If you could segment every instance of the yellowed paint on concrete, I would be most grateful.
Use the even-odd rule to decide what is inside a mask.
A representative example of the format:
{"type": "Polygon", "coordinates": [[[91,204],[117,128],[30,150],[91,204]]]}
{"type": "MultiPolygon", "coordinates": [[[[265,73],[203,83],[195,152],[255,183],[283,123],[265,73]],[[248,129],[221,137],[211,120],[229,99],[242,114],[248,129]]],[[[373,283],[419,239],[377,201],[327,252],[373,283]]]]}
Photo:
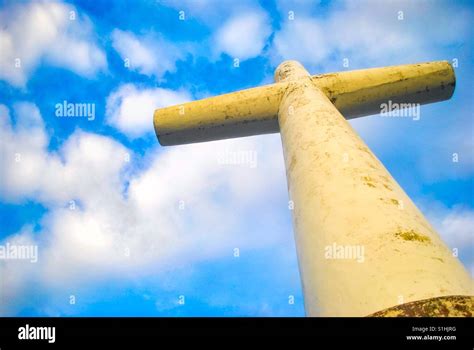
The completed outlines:
{"type": "Polygon", "coordinates": [[[277,116],[279,103],[286,88],[286,84],[273,84],[265,86],[249,89],[204,99],[166,108],[156,110],[154,114],[154,129],[161,145],[172,145],[198,142],[278,132],[277,116]]]}
{"type": "Polygon", "coordinates": [[[449,99],[453,94],[455,86],[455,75],[452,66],[446,61],[433,62],[359,70],[329,74],[317,75],[312,77],[313,83],[321,89],[346,119],[364,116],[379,113],[381,104],[390,100],[394,103],[414,103],[425,104],[449,99]]]}
{"type": "MultiPolygon", "coordinates": [[[[154,114],[154,128],[159,141],[163,145],[174,145],[279,132],[278,118],[278,108],[282,97],[288,87],[288,82],[282,82],[235,92],[156,110],[154,114]]],[[[316,75],[311,78],[314,84],[323,91],[347,119],[379,113],[381,104],[390,100],[394,103],[427,103],[449,99],[454,91],[455,79],[453,69],[447,61],[435,62],[351,71],[316,75]]]]}
{"type": "Polygon", "coordinates": [[[155,131],[161,145],[172,145],[277,132],[281,132],[290,198],[294,203],[293,222],[307,316],[366,316],[402,304],[446,296],[473,296],[473,282],[468,273],[443,242],[435,231],[385,168],[350,126],[346,119],[380,112],[380,103],[428,103],[451,98],[455,84],[454,71],[447,62],[434,62],[311,76],[298,62],[288,61],[280,65],[275,73],[275,83],[268,85],[156,110],[154,114],[155,131]],[[333,247],[342,248],[344,255],[330,253],[333,247]],[[357,256],[347,256],[351,251],[358,252],[357,256]]]}
{"type": "Polygon", "coordinates": [[[284,62],[277,70],[275,80],[288,82],[288,87],[282,99],[279,111],[279,122],[285,160],[290,199],[294,202],[294,225],[300,272],[302,280],[306,313],[310,316],[365,316],[401,303],[448,295],[473,295],[471,278],[467,272],[416,207],[381,163],[363,142],[322,90],[316,87],[308,73],[303,77],[304,68],[296,62],[284,62]],[[334,258],[327,254],[329,248],[335,246],[363,248],[363,262],[350,256],[334,258]]]}

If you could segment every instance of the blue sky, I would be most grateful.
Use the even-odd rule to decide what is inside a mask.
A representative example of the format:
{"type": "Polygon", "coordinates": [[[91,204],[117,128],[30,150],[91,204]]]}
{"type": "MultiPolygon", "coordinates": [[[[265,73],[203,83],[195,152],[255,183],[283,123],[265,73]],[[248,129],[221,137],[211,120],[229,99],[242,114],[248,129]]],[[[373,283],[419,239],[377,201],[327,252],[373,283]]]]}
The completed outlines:
{"type": "Polygon", "coordinates": [[[459,249],[459,259],[473,273],[474,189],[474,129],[472,114],[474,60],[472,38],[473,6],[467,1],[255,1],[168,0],[162,1],[85,1],[55,2],[0,1],[0,239],[2,243],[38,245],[38,262],[0,260],[0,314],[30,316],[85,315],[116,316],[304,316],[304,312],[279,134],[168,148],[159,147],[152,126],[152,109],[272,82],[274,68],[285,59],[299,59],[312,74],[446,59],[455,65],[457,84],[452,100],[421,107],[421,120],[372,116],[350,122],[436,228],[450,247],[459,249]],[[65,102],[94,104],[94,118],[56,116],[56,104],[65,102]],[[256,164],[223,164],[217,160],[223,151],[232,154],[250,152],[256,155],[256,164]]]}

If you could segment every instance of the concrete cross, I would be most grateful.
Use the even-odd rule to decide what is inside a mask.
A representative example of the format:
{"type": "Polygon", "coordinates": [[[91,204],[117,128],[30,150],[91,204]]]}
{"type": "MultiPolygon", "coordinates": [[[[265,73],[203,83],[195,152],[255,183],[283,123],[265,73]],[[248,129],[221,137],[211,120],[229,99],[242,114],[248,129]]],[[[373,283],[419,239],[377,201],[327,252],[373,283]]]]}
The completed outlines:
{"type": "Polygon", "coordinates": [[[282,140],[290,200],[294,203],[293,218],[295,238],[306,312],[307,316],[363,316],[422,315],[427,316],[450,315],[473,315],[473,281],[468,273],[388,171],[356,133],[346,119],[380,113],[382,103],[400,107],[446,100],[452,96],[455,85],[455,76],[451,65],[444,61],[352,71],[311,76],[297,61],[285,61],[275,70],[275,84],[249,89],[156,110],[154,114],[154,128],[160,144],[166,146],[280,132],[282,140]]]}

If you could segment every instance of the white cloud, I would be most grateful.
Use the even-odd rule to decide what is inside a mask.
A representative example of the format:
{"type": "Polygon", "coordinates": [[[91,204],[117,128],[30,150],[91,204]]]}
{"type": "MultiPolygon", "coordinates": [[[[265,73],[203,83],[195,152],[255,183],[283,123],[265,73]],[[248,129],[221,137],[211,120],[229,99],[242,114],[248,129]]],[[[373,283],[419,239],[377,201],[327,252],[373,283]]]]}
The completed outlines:
{"type": "MultiPolygon", "coordinates": [[[[29,302],[21,297],[29,289],[25,287],[34,282],[38,289],[54,294],[86,287],[91,284],[106,279],[133,279],[151,274],[156,276],[165,269],[176,268],[198,261],[231,255],[235,246],[243,251],[276,244],[286,232],[275,231],[275,217],[268,224],[272,235],[257,235],[246,227],[246,221],[259,222],[273,204],[281,201],[281,212],[290,215],[286,208],[286,190],[283,160],[278,135],[229,140],[168,148],[164,151],[158,147],[142,158],[108,137],[77,131],[55,152],[48,151],[49,138],[44,130],[38,110],[33,104],[21,103],[16,106],[12,113],[17,123],[11,121],[6,107],[0,105],[0,139],[4,140],[0,162],[0,198],[5,202],[33,201],[41,203],[47,208],[47,213],[41,220],[41,231],[33,234],[27,225],[14,236],[7,237],[4,241],[23,240],[39,245],[39,260],[36,264],[5,261],[0,267],[0,276],[6,276],[2,299],[9,300],[8,305],[0,305],[2,313],[10,314],[18,303],[23,307],[29,302]],[[258,153],[257,167],[219,163],[219,153],[226,149],[230,152],[251,151],[258,153]],[[32,116],[37,126],[28,131],[20,126],[32,116]],[[25,155],[17,165],[14,155],[18,150],[25,155]],[[127,152],[132,160],[127,163],[127,152]],[[71,200],[76,202],[71,210],[71,200]]],[[[265,230],[265,224],[259,223],[258,231],[265,230]]],[[[49,313],[58,313],[54,307],[49,313]]]]}
{"type": "Polygon", "coordinates": [[[287,18],[287,6],[281,9],[284,20],[281,29],[274,36],[273,57],[276,64],[286,59],[296,59],[311,69],[317,67],[342,69],[342,58],[348,58],[350,67],[366,67],[382,65],[408,63],[432,59],[436,47],[458,43],[467,37],[472,14],[457,9],[455,5],[421,2],[401,1],[385,2],[348,0],[334,5],[328,15],[311,17],[309,11],[295,11],[294,21],[287,18]],[[456,22],[448,21],[451,17],[456,17],[456,22]],[[401,10],[403,19],[399,20],[401,10]],[[429,25],[430,31],[425,30],[429,25]]]}
{"type": "Polygon", "coordinates": [[[192,48],[189,44],[181,43],[179,45],[166,41],[159,35],[151,33],[141,36],[137,36],[133,33],[115,29],[112,33],[112,44],[114,48],[119,54],[123,60],[129,59],[130,68],[139,72],[139,73],[160,78],[167,72],[173,72],[176,68],[176,61],[184,58],[186,53],[191,52],[192,48]]]}
{"type": "Polygon", "coordinates": [[[9,111],[4,105],[0,110],[1,126],[0,130],[1,148],[1,158],[3,162],[0,175],[1,184],[0,193],[6,198],[22,197],[24,193],[30,193],[37,190],[38,182],[38,175],[49,160],[44,158],[44,155],[40,153],[47,145],[48,139],[44,129],[44,125],[38,110],[34,105],[26,103],[19,103],[14,106],[14,110],[17,115],[16,126],[13,128],[9,111]],[[24,175],[21,177],[17,177],[14,171],[19,171],[24,175]]]}
{"type": "MultiPolygon", "coordinates": [[[[431,221],[440,233],[447,244],[452,248],[456,248],[461,249],[466,247],[471,250],[471,254],[474,254],[474,210],[467,208],[459,207],[455,207],[451,209],[447,209],[442,207],[433,208],[433,204],[430,211],[428,211],[428,216],[430,217],[431,221]]],[[[472,262],[474,263],[474,257],[472,262]]]]}
{"type": "Polygon", "coordinates": [[[104,52],[96,45],[92,25],[90,21],[86,16],[79,14],[73,6],[55,2],[33,2],[26,4],[19,4],[9,5],[0,12],[0,22],[3,26],[0,30],[0,62],[0,78],[17,87],[24,87],[30,75],[42,61],[54,66],[70,69],[77,74],[87,77],[92,77],[98,71],[106,68],[107,64],[104,52]],[[75,16],[75,20],[71,20],[71,16],[75,16]]]}
{"type": "Polygon", "coordinates": [[[121,131],[131,138],[141,137],[145,134],[153,132],[153,114],[155,109],[190,101],[192,97],[185,91],[175,91],[161,88],[147,89],[140,89],[136,86],[131,84],[126,84],[121,86],[115,91],[108,96],[106,107],[107,122],[121,131]]]}
{"type": "Polygon", "coordinates": [[[281,31],[277,32],[274,39],[274,48],[279,55],[286,59],[296,59],[304,63],[313,62],[319,62],[323,60],[329,55],[331,43],[327,33],[319,23],[309,18],[304,18],[293,21],[287,21],[281,31]]]}
{"type": "Polygon", "coordinates": [[[214,41],[215,49],[218,53],[222,52],[226,53],[232,57],[243,60],[257,56],[261,53],[271,32],[271,28],[268,17],[263,11],[254,10],[245,13],[241,13],[231,18],[216,32],[214,41]]]}
{"type": "MultiPolygon", "coordinates": [[[[96,187],[98,183],[103,181],[111,186],[117,186],[119,169],[123,166],[124,155],[131,152],[111,139],[97,135],[84,133],[79,131],[69,138],[58,154],[47,152],[49,138],[45,130],[41,116],[37,108],[33,103],[16,103],[13,108],[16,123],[12,123],[8,110],[3,106],[0,110],[0,138],[2,142],[2,162],[0,175],[0,196],[9,201],[16,202],[34,196],[40,201],[47,203],[66,202],[71,199],[90,200],[100,200],[100,197],[92,197],[95,192],[90,190],[96,187]],[[85,196],[89,191],[91,195],[85,196]],[[61,188],[57,188],[60,182],[61,188]]],[[[103,191],[110,191],[110,188],[103,187],[103,191]]]]}
{"type": "Polygon", "coordinates": [[[460,205],[456,205],[451,208],[445,207],[442,203],[431,200],[429,201],[425,200],[420,204],[429,221],[435,228],[449,248],[457,250],[458,257],[465,265],[469,270],[474,277],[474,209],[460,205]]]}
{"type": "Polygon", "coordinates": [[[457,247],[461,247],[470,246],[474,251],[474,211],[470,210],[461,210],[449,213],[441,222],[441,226],[440,231],[444,233],[444,236],[450,246],[457,247]]]}

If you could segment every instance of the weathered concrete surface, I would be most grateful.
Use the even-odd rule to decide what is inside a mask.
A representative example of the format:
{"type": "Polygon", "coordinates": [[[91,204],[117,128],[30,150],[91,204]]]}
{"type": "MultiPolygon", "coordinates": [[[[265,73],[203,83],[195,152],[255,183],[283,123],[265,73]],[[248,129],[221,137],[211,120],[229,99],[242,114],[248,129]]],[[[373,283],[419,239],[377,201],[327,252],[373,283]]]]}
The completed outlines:
{"type": "MultiPolygon", "coordinates": [[[[277,117],[280,100],[288,87],[288,82],[282,82],[191,102],[156,110],[154,114],[154,128],[159,141],[163,145],[173,145],[280,132],[277,117]]],[[[455,81],[454,71],[447,61],[407,65],[316,75],[311,78],[312,82],[323,91],[347,119],[379,113],[381,104],[390,100],[394,103],[427,103],[449,99],[454,91],[455,81]]]]}
{"type": "Polygon", "coordinates": [[[281,98],[286,88],[286,84],[272,84],[264,86],[235,92],[156,110],[154,114],[154,126],[156,134],[161,145],[173,145],[207,141],[269,133],[278,132],[277,114],[281,98]]]}
{"type": "Polygon", "coordinates": [[[422,300],[395,306],[372,314],[370,317],[474,317],[474,297],[470,296],[443,296],[445,297],[440,297],[422,300]]]}
{"type": "Polygon", "coordinates": [[[302,280],[306,312],[308,316],[365,316],[401,303],[448,295],[473,295],[471,277],[442,241],[435,231],[377,158],[373,154],[323,92],[316,87],[308,73],[296,62],[289,61],[279,66],[275,75],[276,81],[289,83],[281,102],[279,113],[279,122],[285,160],[290,199],[294,202],[293,220],[300,272],[302,280]],[[329,259],[326,248],[335,245],[364,248],[363,262],[348,256],[342,259],[329,259]]]}
{"type": "Polygon", "coordinates": [[[449,99],[453,94],[455,87],[455,75],[452,66],[446,61],[434,62],[359,70],[314,76],[312,78],[313,83],[323,91],[346,119],[354,118],[379,113],[381,104],[390,100],[394,103],[414,103],[425,104],[449,99]]]}

